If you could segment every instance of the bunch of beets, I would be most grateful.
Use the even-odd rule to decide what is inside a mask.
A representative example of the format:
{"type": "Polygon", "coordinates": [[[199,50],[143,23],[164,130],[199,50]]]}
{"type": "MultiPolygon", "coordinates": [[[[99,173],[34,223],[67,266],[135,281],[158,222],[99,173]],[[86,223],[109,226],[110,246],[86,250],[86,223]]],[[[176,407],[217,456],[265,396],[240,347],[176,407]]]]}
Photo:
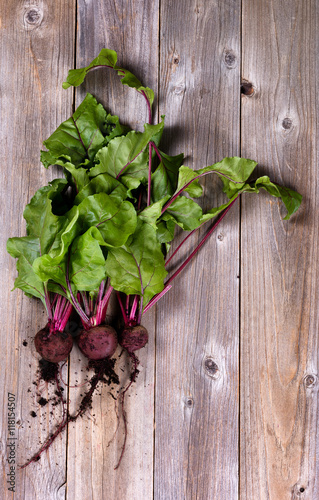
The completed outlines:
{"type": "Polygon", "coordinates": [[[24,466],[38,459],[68,423],[82,414],[91,402],[93,393],[99,381],[104,380],[107,373],[116,380],[112,357],[119,343],[133,361],[129,383],[120,393],[125,429],[125,438],[118,466],[124,451],[126,436],[126,423],[124,409],[124,395],[136,378],[139,362],[135,352],[147,344],[148,332],[141,324],[143,317],[171,287],[174,279],[194,256],[242,193],[258,193],[261,188],[283,201],[287,211],[286,220],[297,210],[301,202],[301,196],[294,191],[271,182],[267,175],[249,181],[257,162],[237,157],[226,158],[215,164],[195,171],[183,164],[183,154],[169,156],[159,148],[164,125],[164,118],[156,125],[152,124],[153,90],[143,86],[131,72],[117,66],[117,55],[113,50],[103,49],[87,67],[70,71],[63,87],[77,86],[82,83],[87,73],[96,68],[112,68],[120,76],[122,83],[135,89],[145,100],[149,117],[143,132],[134,131],[121,124],[118,117],[110,115],[89,93],[70,118],[61,124],[44,143],[47,150],[40,153],[43,166],[57,165],[63,168],[64,178],[57,178],[37,191],[24,211],[27,236],[9,238],[7,245],[8,252],[17,259],[18,276],[15,281],[15,288],[20,288],[28,296],[33,296],[42,300],[47,313],[47,324],[34,337],[35,346],[42,359],[56,366],[67,359],[75,341],[82,352],[94,364],[95,370],[90,389],[83,399],[77,414],[73,416],[64,411],[62,422],[36,455],[27,462],[24,466]],[[220,177],[226,202],[205,212],[195,200],[204,192],[198,180],[209,173],[220,177]],[[112,293],[116,294],[121,312],[121,330],[118,334],[112,326],[105,324],[108,305],[112,293]],[[190,256],[181,254],[181,248],[190,235],[218,215],[190,256]],[[80,332],[75,338],[66,329],[72,311],[76,312],[82,325],[80,332]],[[177,226],[188,233],[173,252],[169,249],[177,226]],[[168,278],[167,266],[178,253],[179,263],[168,278]]]}

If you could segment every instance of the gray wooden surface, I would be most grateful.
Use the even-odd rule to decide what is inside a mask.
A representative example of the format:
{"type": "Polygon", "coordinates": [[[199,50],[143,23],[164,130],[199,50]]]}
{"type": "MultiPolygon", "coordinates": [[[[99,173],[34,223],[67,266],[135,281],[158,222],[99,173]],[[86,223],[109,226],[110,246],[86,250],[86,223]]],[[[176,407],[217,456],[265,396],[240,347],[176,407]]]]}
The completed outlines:
{"type": "MultiPolygon", "coordinates": [[[[0,295],[0,378],[2,387],[0,448],[2,469],[0,493],[1,499],[134,500],[314,500],[319,497],[318,484],[318,299],[317,252],[318,230],[317,97],[319,22],[318,3],[313,0],[171,1],[125,0],[2,2],[0,6],[0,96],[2,263],[0,295]],[[5,253],[6,238],[25,234],[22,210],[35,191],[60,172],[43,168],[38,158],[42,143],[89,90],[108,108],[136,129],[148,119],[143,100],[108,71],[91,73],[81,89],[64,91],[61,86],[69,68],[87,64],[104,46],[118,51],[120,64],[132,70],[143,82],[156,90],[155,121],[161,113],[167,116],[162,148],[171,153],[186,152],[185,164],[198,169],[233,154],[257,159],[259,172],[300,191],[305,196],[301,211],[288,222],[282,221],[283,209],[265,195],[247,195],[231,212],[153,312],[144,317],[151,341],[141,354],[141,372],[127,399],[128,445],[120,469],[113,471],[123,443],[123,423],[118,425],[115,402],[106,388],[99,391],[90,414],[70,426],[37,463],[16,472],[16,493],[8,491],[8,392],[16,396],[16,463],[22,463],[54,427],[60,412],[56,408],[52,417],[46,407],[39,409],[37,393],[47,397],[52,389],[35,385],[37,360],[31,337],[46,322],[42,305],[17,291],[10,292],[16,275],[14,260],[5,253]]],[[[83,357],[74,351],[62,376],[70,383],[69,396],[73,406],[80,396],[72,386],[83,379],[83,357]]],[[[206,204],[223,200],[219,183],[208,178],[205,183],[206,204]]],[[[185,246],[191,251],[200,235],[196,235],[185,246]]]]}
{"type": "Polygon", "coordinates": [[[318,429],[317,425],[318,413],[317,383],[318,369],[318,207],[318,153],[317,62],[319,15],[319,2],[256,2],[243,3],[243,31],[242,76],[253,84],[256,93],[251,97],[242,96],[242,154],[256,158],[260,164],[260,169],[271,176],[278,182],[285,182],[289,186],[297,186],[304,196],[304,203],[298,215],[288,223],[281,220],[281,207],[265,197],[243,199],[241,260],[242,274],[241,325],[241,470],[241,499],[246,500],[253,498],[304,499],[311,500],[319,498],[318,479],[318,429]]]}

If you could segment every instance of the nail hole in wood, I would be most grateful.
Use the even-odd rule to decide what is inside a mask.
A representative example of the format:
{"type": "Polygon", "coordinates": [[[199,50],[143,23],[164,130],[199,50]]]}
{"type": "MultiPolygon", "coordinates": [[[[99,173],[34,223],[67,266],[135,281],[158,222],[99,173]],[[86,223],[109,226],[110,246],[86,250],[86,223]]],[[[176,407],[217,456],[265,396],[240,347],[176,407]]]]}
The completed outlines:
{"type": "Polygon", "coordinates": [[[299,489],[300,493],[302,493],[306,490],[304,489],[306,488],[302,487],[299,489]]]}
{"type": "Polygon", "coordinates": [[[223,241],[224,237],[223,234],[218,234],[217,238],[218,238],[219,241],[223,241]]]}
{"type": "Polygon", "coordinates": [[[241,85],[241,93],[246,96],[250,97],[254,95],[254,91],[255,91],[253,86],[252,83],[246,80],[242,80],[241,85]]]}
{"type": "Polygon", "coordinates": [[[220,374],[219,368],[215,361],[211,357],[207,357],[204,362],[204,369],[205,367],[206,374],[215,379],[219,378],[220,374]]]}
{"type": "Polygon", "coordinates": [[[173,62],[175,65],[178,65],[180,61],[178,57],[174,57],[173,62]]]}

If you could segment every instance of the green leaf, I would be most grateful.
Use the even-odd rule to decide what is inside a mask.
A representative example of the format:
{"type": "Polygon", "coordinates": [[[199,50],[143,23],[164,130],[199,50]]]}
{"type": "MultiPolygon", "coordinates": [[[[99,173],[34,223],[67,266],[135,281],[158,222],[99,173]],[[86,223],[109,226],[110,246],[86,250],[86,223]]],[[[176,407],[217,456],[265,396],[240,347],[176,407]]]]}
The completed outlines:
{"type": "Polygon", "coordinates": [[[64,233],[70,233],[75,223],[74,217],[77,215],[73,213],[70,219],[68,214],[64,216],[57,216],[52,213],[52,199],[61,189],[65,187],[66,183],[65,179],[57,179],[49,185],[38,190],[26,207],[24,213],[24,217],[27,223],[27,232],[28,236],[33,236],[38,238],[39,249],[40,255],[50,252],[56,251],[57,246],[60,246],[60,235],[64,233]]]}
{"type": "Polygon", "coordinates": [[[258,193],[261,188],[267,191],[271,195],[275,197],[280,198],[284,204],[287,210],[287,214],[284,218],[284,220],[288,220],[299,208],[302,200],[302,195],[295,191],[285,187],[275,184],[271,182],[268,176],[264,176],[259,178],[255,181],[254,185],[248,185],[243,188],[242,192],[246,191],[249,192],[254,192],[258,193]]]}
{"type": "Polygon", "coordinates": [[[224,158],[222,161],[210,166],[194,171],[188,167],[182,165],[179,169],[178,183],[175,192],[168,203],[165,213],[173,217],[176,222],[185,230],[191,230],[195,229],[205,221],[215,216],[228,206],[245,185],[245,181],[249,178],[257,163],[251,160],[235,157],[231,158],[224,158]],[[224,204],[219,207],[215,207],[203,215],[201,208],[192,200],[180,195],[184,191],[191,189],[196,191],[198,186],[193,183],[201,177],[211,173],[215,173],[221,178],[224,184],[224,191],[230,199],[229,203],[224,204]]]}
{"type": "Polygon", "coordinates": [[[132,204],[127,201],[123,202],[113,198],[104,193],[100,193],[86,198],[77,206],[75,206],[63,217],[59,217],[59,226],[60,230],[54,235],[54,239],[50,247],[46,253],[42,252],[42,258],[35,264],[35,268],[40,278],[44,280],[51,279],[63,286],[66,287],[65,274],[65,258],[71,245],[78,236],[88,231],[91,227],[97,228],[100,240],[105,246],[120,246],[124,244],[129,236],[135,231],[136,223],[136,213],[132,204]]]}
{"type": "Polygon", "coordinates": [[[157,225],[156,224],[157,220],[161,217],[161,212],[164,205],[169,198],[169,196],[165,196],[165,197],[158,201],[145,208],[144,210],[140,212],[139,217],[140,219],[149,224],[155,229],[157,229],[157,225]]]}
{"type": "Polygon", "coordinates": [[[96,155],[96,160],[98,164],[90,170],[90,177],[94,177],[102,173],[107,173],[115,178],[120,178],[121,182],[130,190],[136,189],[142,182],[146,183],[148,176],[148,151],[144,151],[149,142],[153,139],[154,135],[158,134],[164,126],[164,121],[156,125],[152,125],[144,124],[144,133],[132,131],[125,136],[119,137],[112,140],[107,147],[102,148],[96,155]]]}
{"type": "Polygon", "coordinates": [[[45,296],[44,285],[32,268],[32,264],[39,255],[39,242],[38,238],[31,236],[27,236],[25,237],[19,237],[9,238],[7,242],[7,251],[12,257],[17,258],[17,266],[18,276],[15,281],[14,285],[14,289],[18,288],[24,291],[27,296],[33,296],[41,299],[45,306],[45,296]]]}
{"type": "Polygon", "coordinates": [[[68,288],[67,279],[68,259],[69,261],[70,277],[71,285],[74,295],[79,290],[92,290],[96,283],[97,277],[102,276],[99,284],[105,276],[105,260],[100,245],[104,243],[101,235],[95,227],[92,227],[83,235],[77,237],[71,241],[66,253],[60,255],[59,257],[46,254],[35,259],[32,268],[41,281],[48,283],[48,289],[52,291],[58,290],[57,284],[64,289],[68,298],[71,298],[68,288]],[[101,255],[103,260],[102,273],[101,272],[101,255]],[[91,236],[93,231],[96,237],[91,236]],[[88,280],[91,282],[87,285],[88,280]]]}
{"type": "Polygon", "coordinates": [[[56,294],[58,294],[70,300],[71,298],[69,292],[68,294],[66,289],[63,290],[61,286],[61,285],[58,284],[52,281],[48,281],[46,284],[46,287],[47,291],[56,294]]]}
{"type": "Polygon", "coordinates": [[[216,164],[194,171],[188,167],[182,166],[179,170],[178,186],[174,194],[177,194],[183,191],[191,185],[193,181],[198,179],[203,176],[212,173],[217,174],[223,182],[224,186],[224,191],[229,198],[232,198],[237,191],[239,191],[250,176],[257,164],[256,162],[251,160],[237,157],[233,157],[231,158],[225,158],[216,164]]]}
{"type": "Polygon", "coordinates": [[[35,259],[32,266],[35,273],[41,281],[46,283],[50,280],[56,284],[60,285],[65,289],[67,289],[66,275],[67,263],[67,254],[57,263],[50,255],[46,254],[35,259]]]}
{"type": "Polygon", "coordinates": [[[260,189],[266,190],[270,195],[281,199],[287,210],[287,214],[284,218],[284,220],[288,220],[294,212],[295,213],[298,209],[302,200],[302,196],[297,192],[285,187],[280,186],[271,182],[268,176],[259,177],[255,182],[245,184],[228,202],[217,207],[215,207],[208,211],[201,217],[200,222],[202,223],[216,216],[229,206],[233,200],[237,198],[241,194],[246,192],[251,193],[259,193],[260,189]]]}
{"type": "Polygon", "coordinates": [[[44,304],[44,287],[43,282],[52,279],[62,286],[66,287],[65,277],[60,267],[64,265],[62,261],[71,241],[73,241],[75,234],[74,226],[78,217],[78,210],[76,206],[70,213],[65,216],[57,216],[52,213],[51,200],[61,189],[67,182],[62,179],[57,179],[49,185],[38,190],[25,209],[24,216],[26,220],[28,236],[20,238],[12,238],[8,240],[8,250],[11,255],[18,258],[17,267],[19,273],[14,286],[21,288],[28,294],[41,298],[44,304]],[[56,269],[50,268],[49,276],[42,276],[40,272],[37,272],[37,263],[42,259],[46,259],[50,261],[50,265],[57,260],[56,269]]]}
{"type": "MultiPolygon", "coordinates": [[[[161,140],[164,128],[165,116],[166,115],[161,115],[161,122],[156,125],[146,124],[144,124],[144,129],[147,130],[154,131],[154,132],[151,139],[154,144],[158,147],[161,140]]],[[[152,157],[156,157],[156,153],[154,149],[152,149],[152,157]]]]}
{"type": "Polygon", "coordinates": [[[176,223],[174,219],[170,216],[166,217],[166,213],[163,218],[158,222],[157,227],[157,237],[160,243],[165,243],[165,244],[170,242],[173,240],[175,231],[176,223]]]}
{"type": "Polygon", "coordinates": [[[52,214],[51,204],[53,199],[67,187],[67,181],[64,179],[55,179],[46,186],[39,189],[31,199],[29,203],[26,207],[23,214],[27,224],[27,234],[39,236],[43,231],[46,219],[50,218],[50,212],[52,217],[50,224],[54,224],[56,220],[56,216],[52,214]]]}
{"type": "MultiPolygon", "coordinates": [[[[49,168],[49,166],[56,164],[57,160],[57,157],[52,154],[48,151],[45,151],[41,150],[40,153],[40,159],[45,168],[49,168]]],[[[64,158],[64,161],[67,161],[71,159],[71,157],[69,156],[61,155],[60,159],[61,158],[64,158]]]]}
{"type": "Polygon", "coordinates": [[[196,198],[200,197],[203,193],[203,188],[200,184],[198,180],[194,180],[184,191],[188,193],[192,198],[196,198]]]}
{"type": "Polygon", "coordinates": [[[70,251],[66,254],[59,261],[47,254],[37,258],[33,263],[33,270],[40,280],[44,282],[48,282],[48,289],[56,290],[54,283],[63,287],[66,291],[67,297],[70,299],[66,276],[68,267],[67,264],[69,259],[69,278],[72,288],[74,294],[77,291],[91,291],[98,287],[105,276],[105,258],[99,245],[104,245],[103,239],[100,233],[95,227],[90,227],[86,233],[75,238],[70,247],[70,251]]]}
{"type": "Polygon", "coordinates": [[[115,51],[104,48],[96,58],[87,66],[83,68],[71,70],[69,72],[66,80],[63,84],[63,88],[66,89],[72,86],[78,87],[83,82],[86,75],[92,69],[103,67],[107,67],[115,70],[121,78],[122,84],[127,85],[132,88],[134,88],[140,93],[145,93],[151,105],[152,105],[154,98],[154,93],[150,88],[142,86],[141,82],[128,70],[116,66],[117,60],[117,55],[115,51]]]}
{"type": "Polygon", "coordinates": [[[105,137],[104,141],[104,145],[108,144],[110,141],[116,137],[120,136],[125,135],[130,131],[129,127],[120,123],[118,116],[114,115],[108,114],[106,118],[106,123],[105,121],[103,133],[105,137]]]}
{"type": "Polygon", "coordinates": [[[115,122],[115,129],[118,123],[117,117],[112,120],[101,104],[98,104],[96,100],[91,94],[88,94],[83,101],[70,118],[62,123],[57,129],[44,143],[45,147],[50,151],[41,153],[41,160],[45,167],[56,163],[59,159],[63,161],[70,161],[74,166],[78,166],[86,162],[92,162],[97,152],[105,143],[105,135],[111,124],[115,122]]]}
{"type": "Polygon", "coordinates": [[[127,198],[127,190],[123,184],[112,176],[106,173],[97,176],[91,179],[89,179],[89,183],[85,185],[85,187],[80,190],[75,199],[75,204],[79,204],[85,199],[89,196],[103,192],[106,194],[111,195],[112,198],[117,200],[122,201],[127,198]]]}
{"type": "Polygon", "coordinates": [[[221,206],[214,207],[206,212],[200,219],[200,224],[201,224],[217,216],[218,215],[225,209],[238,197],[238,193],[237,193],[230,199],[225,203],[220,205],[221,206]]]}
{"type": "Polygon", "coordinates": [[[116,290],[121,291],[128,295],[133,294],[142,295],[144,307],[155,294],[163,290],[164,284],[164,279],[167,274],[163,255],[161,249],[161,245],[157,238],[155,229],[151,226],[138,218],[138,224],[135,232],[129,239],[126,245],[120,248],[110,249],[106,260],[106,273],[111,279],[111,284],[116,290]]]}
{"type": "Polygon", "coordinates": [[[96,227],[101,234],[105,245],[114,247],[121,246],[126,242],[128,237],[135,231],[137,221],[136,212],[133,206],[130,202],[126,201],[121,202],[104,193],[98,193],[83,200],[78,207],[79,213],[79,218],[78,225],[80,225],[82,233],[86,231],[92,226],[96,227]]]}
{"type": "Polygon", "coordinates": [[[68,183],[63,179],[56,179],[49,185],[38,190],[26,207],[24,214],[27,224],[27,235],[37,238],[39,255],[50,254],[51,258],[56,260],[56,262],[60,262],[67,251],[70,244],[73,240],[80,230],[78,222],[79,212],[78,207],[74,207],[63,216],[57,216],[52,213],[52,200],[61,189],[68,183]]]}
{"type": "Polygon", "coordinates": [[[178,179],[179,169],[182,164],[184,157],[183,153],[176,156],[169,156],[164,153],[160,151],[162,161],[152,175],[152,182],[151,186],[152,192],[152,199],[154,202],[158,201],[168,195],[172,196],[176,189],[178,179]]]}
{"type": "Polygon", "coordinates": [[[100,246],[105,244],[98,230],[94,227],[90,227],[86,232],[75,239],[71,247],[70,256],[69,278],[78,291],[94,291],[106,276],[105,263],[105,258],[100,246]]]}
{"type": "MultiPolygon", "coordinates": [[[[78,206],[74,206],[64,217],[57,217],[57,225],[51,235],[52,239],[50,246],[45,252],[38,252],[38,257],[33,263],[33,269],[39,279],[45,282],[51,280],[67,289],[66,274],[66,261],[69,249],[72,244],[71,261],[72,273],[78,276],[79,266],[90,252],[94,249],[94,258],[86,268],[86,272],[92,274],[92,285],[84,285],[82,277],[81,289],[93,290],[96,286],[96,280],[100,273],[100,262],[97,257],[101,255],[102,250],[96,250],[97,245],[110,246],[119,246],[124,244],[129,236],[135,231],[136,223],[136,213],[132,204],[127,201],[121,201],[104,193],[100,193],[85,198],[78,206]],[[83,251],[83,260],[79,255],[79,251],[83,251]],[[99,267],[94,271],[94,263],[99,267]],[[82,239],[82,233],[87,234],[82,239]],[[88,244],[85,250],[85,243],[88,244]]],[[[43,224],[36,228],[46,234],[45,224],[47,219],[43,218],[43,224]]],[[[76,288],[79,284],[80,280],[76,277],[73,284],[76,288]]],[[[42,233],[37,240],[39,250],[42,233]]],[[[86,276],[83,271],[79,276],[86,276]]]]}
{"type": "Polygon", "coordinates": [[[80,213],[77,207],[73,207],[64,217],[59,217],[59,224],[56,228],[60,230],[56,234],[52,243],[50,247],[47,252],[57,263],[61,261],[66,254],[70,245],[75,237],[80,233],[81,227],[79,220],[80,213]]]}
{"type": "MultiPolygon", "coordinates": [[[[62,165],[66,172],[70,174],[70,175],[65,174],[70,184],[74,185],[75,188],[77,193],[83,189],[90,181],[90,179],[88,175],[88,171],[86,168],[80,167],[75,167],[71,162],[67,162],[63,164],[62,165]]],[[[57,165],[61,164],[58,159],[56,163],[57,165]]]]}
{"type": "Polygon", "coordinates": [[[55,259],[59,262],[66,253],[70,244],[79,231],[77,222],[79,215],[78,207],[74,207],[63,216],[57,216],[52,213],[52,199],[61,187],[66,185],[66,181],[62,179],[57,179],[51,183],[52,185],[46,186],[38,190],[26,207],[24,213],[24,217],[27,222],[27,234],[38,238],[39,250],[39,254],[42,255],[49,253],[51,257],[55,259]]]}
{"type": "Polygon", "coordinates": [[[202,209],[197,203],[190,199],[183,196],[178,196],[172,203],[166,211],[165,213],[169,215],[174,219],[177,224],[185,230],[191,230],[195,229],[200,225],[202,216],[202,209]]]}

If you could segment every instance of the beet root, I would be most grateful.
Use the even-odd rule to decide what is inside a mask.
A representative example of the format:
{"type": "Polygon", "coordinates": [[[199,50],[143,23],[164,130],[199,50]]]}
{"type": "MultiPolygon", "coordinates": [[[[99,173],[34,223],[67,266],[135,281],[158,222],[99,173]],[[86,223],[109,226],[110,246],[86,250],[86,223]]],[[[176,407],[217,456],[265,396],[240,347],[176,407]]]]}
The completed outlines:
{"type": "MultiPolygon", "coordinates": [[[[30,464],[39,460],[43,452],[49,449],[52,444],[70,422],[74,422],[86,412],[92,405],[92,399],[99,382],[105,383],[109,386],[112,384],[119,384],[119,379],[114,370],[115,359],[106,358],[101,360],[89,360],[89,368],[93,368],[95,373],[89,382],[91,387],[87,393],[83,397],[78,410],[74,415],[71,415],[66,407],[62,394],[58,378],[58,365],[53,365],[56,370],[54,377],[57,385],[57,394],[63,406],[63,413],[61,422],[58,425],[56,429],[47,439],[38,452],[27,461],[24,465],[20,466],[21,470],[30,464]]],[[[42,406],[48,402],[48,401],[43,398],[37,402],[42,406]]],[[[42,359],[40,365],[51,364],[43,360],[42,359]]],[[[47,381],[52,380],[51,376],[50,378],[46,379],[47,381]]]]}
{"type": "Polygon", "coordinates": [[[73,340],[72,336],[68,333],[54,332],[50,333],[48,328],[46,327],[38,332],[35,337],[34,341],[36,350],[44,360],[48,361],[52,363],[57,363],[61,361],[66,360],[73,347],[73,340]]]}
{"type": "Polygon", "coordinates": [[[148,340],[148,333],[145,327],[139,325],[134,326],[130,327],[129,326],[125,327],[121,334],[119,342],[122,347],[126,349],[133,363],[133,367],[130,374],[130,380],[127,386],[122,392],[120,396],[120,402],[124,424],[124,441],[119,459],[115,469],[119,468],[121,461],[123,457],[126,445],[127,435],[127,420],[125,411],[124,406],[125,400],[125,396],[130,387],[134,383],[139,372],[138,368],[139,362],[137,357],[134,352],[142,348],[147,344],[148,340]]]}
{"type": "Polygon", "coordinates": [[[141,326],[142,325],[138,325],[133,327],[126,327],[122,332],[119,343],[124,348],[131,354],[131,353],[142,348],[147,344],[148,340],[148,333],[145,327],[141,326]]]}
{"type": "Polygon", "coordinates": [[[85,356],[91,360],[100,360],[113,355],[117,347],[117,335],[115,329],[110,326],[106,325],[100,325],[92,328],[88,330],[82,330],[78,338],[78,345],[80,349],[85,356]]]}

